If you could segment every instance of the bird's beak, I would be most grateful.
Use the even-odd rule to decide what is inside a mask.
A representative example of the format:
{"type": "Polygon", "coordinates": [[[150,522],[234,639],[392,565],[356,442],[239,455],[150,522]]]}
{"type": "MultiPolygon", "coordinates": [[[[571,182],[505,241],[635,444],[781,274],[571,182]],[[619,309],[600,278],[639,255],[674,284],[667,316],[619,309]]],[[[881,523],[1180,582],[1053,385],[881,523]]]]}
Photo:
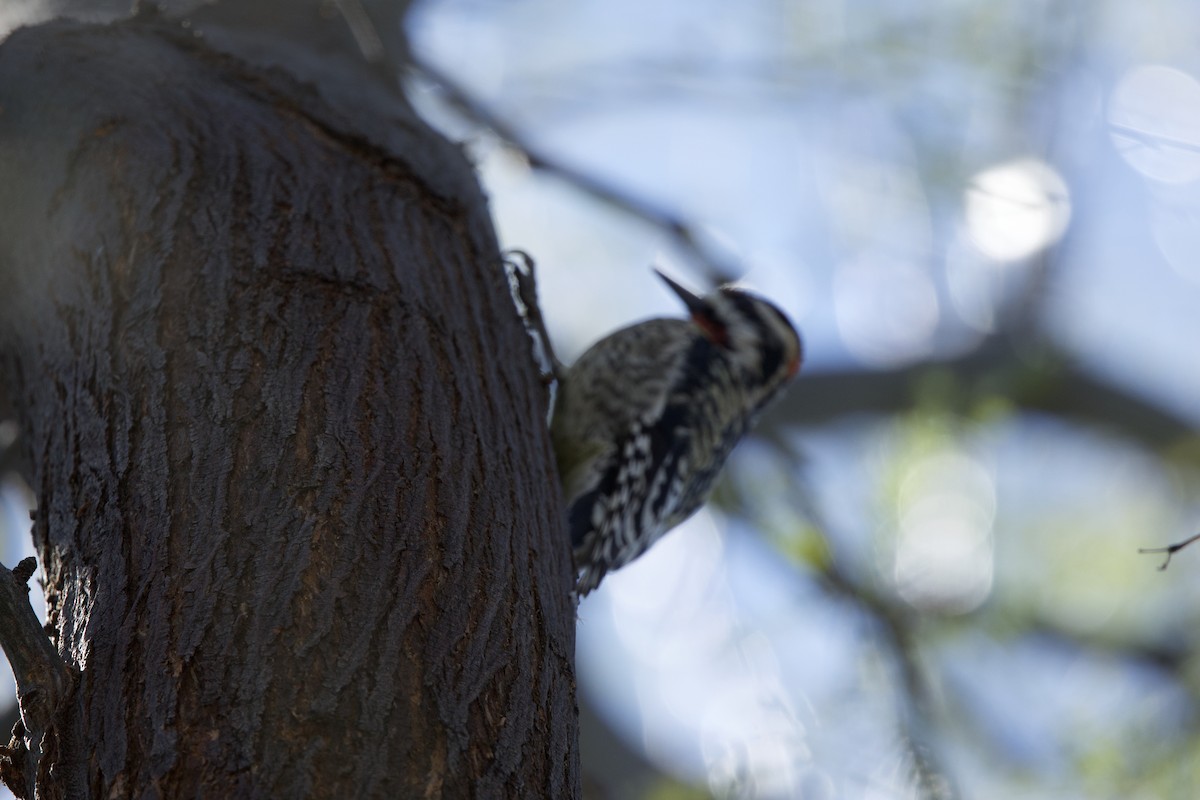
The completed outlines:
{"type": "Polygon", "coordinates": [[[703,332],[706,337],[715,344],[722,347],[728,347],[728,332],[715,313],[711,304],[703,298],[692,293],[655,267],[654,271],[683,302],[687,307],[693,321],[703,332]]]}
{"type": "Polygon", "coordinates": [[[684,303],[693,317],[701,316],[706,318],[712,315],[707,303],[700,297],[694,294],[655,267],[654,271],[684,303]]]}

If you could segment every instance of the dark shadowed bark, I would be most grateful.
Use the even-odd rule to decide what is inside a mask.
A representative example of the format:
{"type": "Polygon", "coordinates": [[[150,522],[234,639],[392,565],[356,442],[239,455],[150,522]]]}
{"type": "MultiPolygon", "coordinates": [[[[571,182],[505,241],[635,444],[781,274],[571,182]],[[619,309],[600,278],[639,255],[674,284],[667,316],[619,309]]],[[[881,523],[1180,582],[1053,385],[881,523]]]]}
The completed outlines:
{"type": "MultiPolygon", "coordinates": [[[[391,95],[348,78],[317,86],[284,67],[262,69],[218,52],[183,28],[139,20],[105,28],[61,22],[16,33],[0,47],[0,374],[17,414],[39,508],[33,533],[44,571],[53,644],[79,678],[48,726],[37,789],[44,797],[574,797],[579,793],[570,568],[537,371],[509,295],[483,198],[465,160],[391,95]]],[[[29,791],[35,776],[20,746],[9,773],[29,791]]]]}

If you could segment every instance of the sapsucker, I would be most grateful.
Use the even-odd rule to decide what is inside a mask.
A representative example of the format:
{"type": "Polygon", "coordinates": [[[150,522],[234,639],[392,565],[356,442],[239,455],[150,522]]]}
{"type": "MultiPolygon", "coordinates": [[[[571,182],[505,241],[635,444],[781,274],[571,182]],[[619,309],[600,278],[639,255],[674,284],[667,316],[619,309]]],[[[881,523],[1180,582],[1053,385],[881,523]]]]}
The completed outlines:
{"type": "Polygon", "coordinates": [[[732,448],[799,369],[802,356],[801,338],[784,314],[768,300],[726,285],[705,296],[695,295],[661,273],[657,273],[685,303],[691,319],[653,319],[621,329],[594,344],[561,377],[552,424],[552,436],[565,491],[580,596],[595,588],[604,575],[639,556],[666,532],[693,514],[708,497],[719,471],[732,448]]]}

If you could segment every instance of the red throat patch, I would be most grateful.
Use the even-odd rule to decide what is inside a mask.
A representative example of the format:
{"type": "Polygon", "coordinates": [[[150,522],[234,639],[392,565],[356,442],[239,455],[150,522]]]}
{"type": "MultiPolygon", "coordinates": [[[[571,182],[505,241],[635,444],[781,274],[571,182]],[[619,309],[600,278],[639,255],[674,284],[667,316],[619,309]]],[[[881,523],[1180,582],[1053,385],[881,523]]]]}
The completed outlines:
{"type": "Polygon", "coordinates": [[[729,344],[728,332],[726,327],[720,324],[710,317],[700,314],[694,314],[692,317],[693,322],[699,327],[708,339],[721,348],[728,348],[729,344]]]}

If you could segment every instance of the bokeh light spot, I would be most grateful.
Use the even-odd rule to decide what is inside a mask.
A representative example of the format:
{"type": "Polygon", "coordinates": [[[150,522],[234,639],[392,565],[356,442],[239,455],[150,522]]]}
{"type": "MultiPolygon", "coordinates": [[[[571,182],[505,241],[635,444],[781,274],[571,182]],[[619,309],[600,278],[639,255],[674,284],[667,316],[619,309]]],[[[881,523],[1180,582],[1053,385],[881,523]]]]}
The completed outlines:
{"type": "Polygon", "coordinates": [[[1184,71],[1159,65],[1143,65],[1130,70],[1121,79],[1112,93],[1108,116],[1112,138],[1115,146],[1127,163],[1146,177],[1159,182],[1175,184],[1190,182],[1200,177],[1200,82],[1184,71]]]}
{"type": "Polygon", "coordinates": [[[998,261],[1013,261],[1025,258],[1056,242],[1064,232],[1070,216],[1069,191],[1059,174],[1044,162],[1034,159],[1019,159],[990,168],[977,174],[971,181],[965,197],[966,224],[972,241],[981,252],[998,261]]]}
{"type": "Polygon", "coordinates": [[[991,476],[977,461],[967,455],[955,452],[939,454],[925,458],[909,470],[902,485],[898,500],[898,525],[894,567],[894,578],[898,592],[910,605],[923,610],[945,613],[964,613],[978,607],[990,593],[993,581],[992,529],[996,510],[995,488],[991,476]]]}

